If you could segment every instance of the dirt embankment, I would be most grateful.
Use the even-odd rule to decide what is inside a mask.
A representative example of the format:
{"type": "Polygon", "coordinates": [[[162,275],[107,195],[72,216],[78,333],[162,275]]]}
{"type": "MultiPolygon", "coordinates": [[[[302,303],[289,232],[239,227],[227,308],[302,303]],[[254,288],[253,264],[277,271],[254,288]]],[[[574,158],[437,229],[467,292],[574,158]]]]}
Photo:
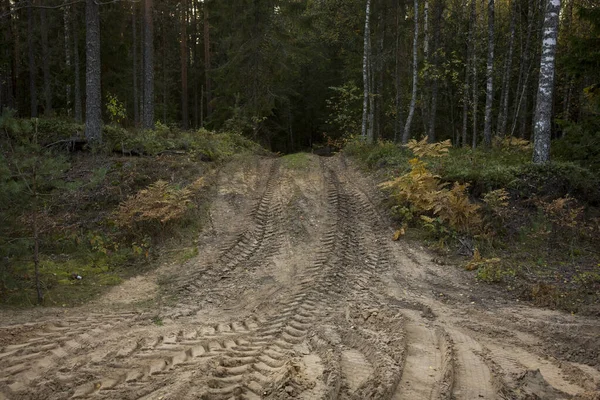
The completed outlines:
{"type": "Polygon", "coordinates": [[[292,168],[276,159],[259,159],[227,166],[221,171],[211,214],[211,224],[200,239],[199,256],[181,266],[166,266],[141,283],[148,293],[130,286],[136,301],[156,292],[155,281],[163,283],[161,309],[141,311],[128,301],[126,289],[90,307],[61,314],[50,310],[32,316],[19,316],[21,324],[0,326],[0,399],[56,399],[81,398],[128,399],[290,399],[598,399],[600,386],[600,321],[517,304],[452,267],[437,265],[423,248],[410,244],[391,241],[392,231],[377,211],[377,192],[343,157],[321,158],[309,156],[307,163],[292,168]],[[112,311],[111,299],[122,303],[112,311]]]}

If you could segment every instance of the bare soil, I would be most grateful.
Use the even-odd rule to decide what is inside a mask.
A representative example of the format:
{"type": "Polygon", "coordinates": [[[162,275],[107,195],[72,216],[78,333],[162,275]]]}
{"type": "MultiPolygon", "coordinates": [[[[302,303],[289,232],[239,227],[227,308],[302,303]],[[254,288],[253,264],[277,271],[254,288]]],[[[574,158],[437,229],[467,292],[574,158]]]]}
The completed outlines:
{"type": "Polygon", "coordinates": [[[251,158],[225,166],[219,171],[209,225],[199,239],[199,256],[181,265],[167,265],[151,274],[126,283],[92,304],[71,310],[53,309],[1,313],[0,332],[0,399],[261,399],[600,399],[600,320],[515,303],[495,289],[474,281],[471,275],[452,266],[436,264],[434,257],[416,243],[394,242],[388,221],[377,211],[380,200],[376,189],[342,155],[324,159],[311,155],[307,166],[288,168],[277,159],[251,158]]]}

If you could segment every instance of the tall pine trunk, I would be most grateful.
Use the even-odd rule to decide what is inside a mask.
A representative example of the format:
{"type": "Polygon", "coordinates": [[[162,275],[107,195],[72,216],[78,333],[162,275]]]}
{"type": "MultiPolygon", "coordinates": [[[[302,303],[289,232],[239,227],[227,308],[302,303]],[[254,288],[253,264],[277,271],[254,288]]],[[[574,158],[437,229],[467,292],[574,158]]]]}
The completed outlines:
{"type": "Polygon", "coordinates": [[[428,136],[430,142],[436,142],[436,134],[435,129],[436,125],[437,107],[439,83],[439,55],[440,35],[442,19],[443,7],[442,1],[438,0],[435,4],[435,17],[434,36],[433,40],[434,42],[433,52],[434,50],[433,59],[433,71],[434,75],[432,79],[431,100],[431,106],[429,116],[429,123],[428,136]]]}
{"type": "Polygon", "coordinates": [[[404,125],[403,126],[402,97],[401,77],[400,70],[401,55],[400,48],[400,15],[404,15],[404,7],[399,7],[397,3],[396,14],[395,61],[395,89],[396,93],[395,98],[395,113],[396,111],[394,130],[394,142],[398,142],[403,135],[403,131],[404,125]]]}
{"type": "Polygon", "coordinates": [[[153,4],[153,0],[144,0],[144,96],[143,119],[143,127],[146,129],[154,129],[154,45],[153,4]]]}
{"type": "Polygon", "coordinates": [[[83,120],[82,99],[81,82],[81,72],[79,48],[79,28],[77,23],[78,21],[78,13],[76,12],[76,8],[73,8],[73,46],[74,54],[73,52],[74,66],[74,88],[75,102],[74,106],[75,118],[76,121],[81,123],[83,120]]]}
{"type": "Polygon", "coordinates": [[[30,98],[30,114],[32,118],[38,117],[37,108],[38,108],[36,80],[37,70],[35,59],[35,54],[33,36],[33,23],[34,25],[33,16],[33,9],[31,5],[27,8],[27,22],[28,20],[27,29],[28,48],[29,70],[30,98]]]}
{"type": "Polygon", "coordinates": [[[137,4],[132,2],[132,59],[133,63],[132,68],[133,90],[133,98],[134,120],[134,125],[137,127],[140,121],[139,94],[139,90],[138,61],[138,55],[137,22],[137,4]]]}
{"type": "Polygon", "coordinates": [[[43,72],[44,94],[45,105],[44,114],[48,115],[52,113],[52,97],[51,86],[50,65],[50,61],[48,37],[48,29],[47,10],[43,7],[40,11],[40,28],[41,32],[42,54],[42,68],[43,72]]]}
{"type": "Polygon", "coordinates": [[[182,127],[186,131],[189,127],[188,92],[188,52],[187,29],[187,0],[182,0],[181,4],[180,27],[180,53],[181,75],[181,81],[182,127]]]}
{"type": "MultiPolygon", "coordinates": [[[[72,70],[72,64],[71,60],[72,56],[71,41],[71,19],[70,6],[65,4],[63,11],[64,36],[64,40],[65,62],[66,70],[70,73],[72,70]]],[[[66,102],[65,104],[68,117],[72,115],[72,86],[70,82],[67,82],[65,86],[66,96],[66,102]]],[[[64,2],[66,3],[69,1],[67,0],[64,2]]]]}
{"type": "Polygon", "coordinates": [[[361,135],[365,139],[367,138],[369,107],[369,82],[369,62],[370,64],[369,55],[370,51],[369,47],[370,43],[370,14],[371,0],[367,0],[366,7],[365,26],[364,30],[363,49],[363,100],[362,123],[361,135]]]}
{"type": "Polygon", "coordinates": [[[510,19],[509,47],[505,61],[504,66],[502,85],[502,89],[500,107],[497,126],[497,134],[503,137],[506,135],[508,111],[508,107],[510,92],[510,81],[513,57],[516,28],[516,16],[517,18],[516,6],[517,0],[511,0],[510,19]]]}
{"type": "Polygon", "coordinates": [[[477,145],[478,113],[478,101],[479,97],[478,88],[478,72],[477,41],[477,13],[476,0],[473,0],[472,7],[472,13],[471,17],[473,21],[473,30],[472,53],[472,94],[473,98],[472,103],[472,148],[475,149],[477,145]]]}
{"type": "Polygon", "coordinates": [[[99,6],[96,0],[86,0],[86,124],[85,135],[88,142],[93,144],[102,142],[101,117],[101,76],[100,27],[99,6]]]}
{"type": "Polygon", "coordinates": [[[493,96],[493,84],[494,48],[495,12],[494,8],[495,8],[494,0],[488,0],[488,44],[487,67],[486,101],[485,107],[484,128],[484,146],[487,148],[491,148],[492,142],[492,118],[493,96]]]}
{"type": "Polygon", "coordinates": [[[534,141],[533,162],[538,164],[548,162],[550,158],[550,146],[552,126],[552,104],[554,89],[555,67],[555,59],[559,24],[560,0],[548,0],[545,15],[542,44],[542,54],[540,64],[540,71],[535,114],[534,119],[534,141]]]}
{"type": "Polygon", "coordinates": [[[413,79],[411,100],[410,102],[409,111],[402,138],[402,143],[405,144],[408,142],[410,135],[410,131],[415,110],[417,94],[418,70],[418,46],[419,24],[418,20],[419,6],[419,0],[414,0],[414,27],[413,50],[413,79]]]}
{"type": "Polygon", "coordinates": [[[207,4],[207,0],[204,0],[203,5],[204,50],[205,85],[206,107],[206,117],[210,118],[212,111],[211,107],[212,95],[212,89],[210,76],[211,66],[210,38],[209,12],[207,4]]]}
{"type": "Polygon", "coordinates": [[[469,24],[467,42],[467,47],[465,67],[465,80],[463,88],[463,116],[462,139],[462,146],[467,147],[468,125],[468,111],[470,103],[469,101],[470,95],[470,85],[471,63],[471,58],[473,50],[473,38],[475,18],[475,14],[474,9],[476,0],[471,0],[471,9],[469,19],[469,24]]]}

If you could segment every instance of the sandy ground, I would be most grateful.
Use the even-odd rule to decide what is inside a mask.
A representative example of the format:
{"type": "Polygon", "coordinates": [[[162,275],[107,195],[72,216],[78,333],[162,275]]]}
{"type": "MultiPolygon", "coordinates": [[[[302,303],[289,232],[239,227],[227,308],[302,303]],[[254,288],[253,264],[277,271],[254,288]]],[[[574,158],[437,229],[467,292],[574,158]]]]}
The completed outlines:
{"type": "Polygon", "coordinates": [[[3,316],[0,328],[0,399],[56,399],[79,398],[122,399],[463,399],[600,399],[600,321],[534,307],[509,300],[491,287],[475,282],[470,274],[451,266],[438,265],[424,248],[401,241],[393,242],[390,224],[379,214],[377,189],[343,157],[311,158],[307,168],[289,169],[279,160],[255,158],[231,164],[221,169],[211,212],[211,222],[199,239],[199,256],[183,265],[167,265],[149,275],[137,277],[113,289],[101,299],[85,307],[66,311],[48,309],[3,316]],[[151,309],[140,305],[152,299],[157,306],[151,309]]]}

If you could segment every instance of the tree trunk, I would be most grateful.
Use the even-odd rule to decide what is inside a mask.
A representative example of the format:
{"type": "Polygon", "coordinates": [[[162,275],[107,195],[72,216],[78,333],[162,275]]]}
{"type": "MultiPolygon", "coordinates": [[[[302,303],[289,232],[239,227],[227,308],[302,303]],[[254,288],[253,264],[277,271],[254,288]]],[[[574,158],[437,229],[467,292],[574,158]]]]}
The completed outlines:
{"type": "Polygon", "coordinates": [[[439,82],[439,48],[441,25],[442,20],[443,6],[442,2],[439,0],[435,4],[435,16],[434,39],[433,71],[434,75],[432,80],[431,101],[431,107],[429,115],[429,124],[428,137],[430,142],[436,142],[436,136],[435,128],[436,124],[437,106],[439,82]]]}
{"type": "Polygon", "coordinates": [[[414,0],[414,27],[413,50],[413,78],[411,102],[410,101],[409,111],[402,138],[402,143],[405,144],[408,142],[410,135],[410,131],[416,105],[418,74],[418,43],[419,25],[418,20],[419,2],[418,0],[414,0]]]}
{"type": "Polygon", "coordinates": [[[8,60],[9,68],[6,79],[6,91],[7,97],[4,104],[10,108],[15,109],[16,97],[16,83],[15,66],[16,58],[12,56],[11,52],[14,52],[14,35],[12,25],[12,12],[10,0],[2,0],[2,11],[7,14],[6,27],[4,32],[6,45],[3,47],[5,59],[8,60]]]}
{"type": "Polygon", "coordinates": [[[194,19],[193,18],[194,23],[193,44],[192,48],[193,54],[192,62],[194,67],[193,70],[193,77],[194,99],[194,128],[197,129],[199,128],[199,98],[198,100],[199,92],[198,65],[198,43],[199,39],[198,28],[198,10],[194,0],[192,0],[191,5],[193,13],[194,19]]]}
{"type": "Polygon", "coordinates": [[[204,42],[204,56],[205,78],[205,85],[206,107],[207,111],[206,116],[209,119],[212,112],[211,106],[212,96],[212,92],[210,76],[211,64],[210,41],[210,30],[208,9],[207,4],[207,0],[204,0],[203,4],[203,8],[204,42]]]}
{"type": "Polygon", "coordinates": [[[468,121],[468,115],[470,91],[470,85],[469,81],[471,70],[471,57],[473,50],[473,38],[475,18],[475,13],[474,9],[476,0],[471,0],[471,10],[469,19],[469,23],[467,43],[467,49],[465,67],[465,82],[463,88],[463,116],[462,139],[462,146],[467,147],[468,121]]]}
{"type": "Polygon", "coordinates": [[[153,0],[144,0],[144,97],[143,120],[143,127],[146,129],[154,129],[154,56],[154,45],[153,41],[154,37],[153,20],[153,0]]]}
{"type": "MultiPolygon", "coordinates": [[[[71,53],[72,52],[71,45],[71,23],[70,6],[65,5],[63,11],[64,35],[65,64],[67,71],[70,72],[72,71],[71,53]]],[[[66,101],[65,103],[67,115],[70,117],[72,114],[72,91],[71,93],[72,87],[71,82],[67,82],[65,86],[66,94],[66,101]]],[[[66,3],[69,1],[67,0],[64,2],[66,3]]]]}
{"type": "Polygon", "coordinates": [[[429,0],[425,0],[424,3],[424,35],[423,44],[425,63],[429,62],[430,57],[429,48],[429,0]]]}
{"type": "Polygon", "coordinates": [[[396,21],[395,54],[395,88],[396,92],[395,99],[395,106],[396,114],[394,130],[394,142],[398,142],[403,135],[403,130],[404,126],[402,122],[403,121],[402,102],[402,92],[400,74],[400,61],[401,57],[400,48],[400,15],[404,15],[403,8],[396,7],[396,21]]]}
{"type": "Polygon", "coordinates": [[[552,126],[552,104],[554,88],[555,64],[555,58],[558,33],[560,5],[560,0],[549,0],[546,9],[543,33],[542,52],[535,114],[534,119],[534,141],[533,162],[538,164],[548,162],[550,158],[550,146],[552,126]]]}
{"type": "Polygon", "coordinates": [[[38,107],[37,98],[36,79],[37,71],[35,60],[35,55],[33,37],[34,36],[33,31],[33,9],[30,5],[27,10],[28,23],[27,27],[28,47],[29,69],[30,97],[30,114],[32,118],[38,117],[37,110],[38,107]]]}
{"type": "Polygon", "coordinates": [[[133,71],[132,75],[133,81],[133,97],[134,119],[134,124],[136,127],[139,126],[140,119],[139,100],[139,90],[138,86],[139,82],[138,71],[138,51],[137,26],[137,7],[136,3],[132,3],[132,57],[133,65],[132,67],[133,71]]]}
{"type": "Polygon", "coordinates": [[[363,101],[362,124],[361,134],[364,140],[367,138],[369,98],[369,60],[370,28],[370,12],[371,0],[367,0],[366,7],[365,25],[364,32],[363,61],[363,101]]]}
{"type": "MultiPolygon", "coordinates": [[[[523,103],[527,101],[527,92],[531,66],[529,62],[531,41],[531,37],[533,32],[533,26],[534,16],[532,12],[533,8],[530,4],[528,7],[528,22],[525,46],[522,50],[521,57],[522,61],[520,64],[519,75],[519,79],[516,93],[519,97],[515,104],[513,115],[513,124],[511,130],[511,136],[514,136],[521,111],[523,103]]],[[[523,136],[523,132],[521,132],[521,137],[523,136]]]]}
{"type": "Polygon", "coordinates": [[[79,39],[79,31],[77,23],[78,19],[78,15],[74,8],[73,10],[73,16],[72,20],[73,24],[73,44],[74,74],[75,75],[74,82],[74,86],[75,102],[74,106],[75,120],[80,123],[83,121],[82,98],[80,68],[79,39]]]}
{"type": "Polygon", "coordinates": [[[510,91],[510,80],[513,58],[514,44],[516,29],[516,15],[517,17],[516,6],[517,0],[512,0],[511,9],[510,36],[509,41],[509,47],[504,65],[500,110],[498,117],[497,134],[503,137],[506,135],[508,111],[508,107],[510,91]]]}
{"type": "Polygon", "coordinates": [[[380,34],[377,55],[377,74],[374,76],[376,93],[375,102],[375,125],[374,140],[376,140],[383,137],[382,127],[384,102],[383,99],[384,71],[384,49],[386,32],[384,19],[381,15],[387,15],[387,9],[384,9],[380,14],[379,20],[380,24],[380,34]]]}
{"type": "Polygon", "coordinates": [[[162,55],[162,77],[163,83],[162,87],[163,91],[162,95],[163,103],[162,109],[163,115],[163,123],[167,124],[167,106],[168,102],[167,95],[167,88],[168,84],[167,79],[167,55],[166,32],[166,27],[165,18],[162,18],[162,49],[161,47],[162,55]]]}
{"type": "Polygon", "coordinates": [[[475,149],[477,145],[478,111],[478,73],[477,41],[476,33],[477,31],[477,17],[476,0],[473,0],[471,13],[471,17],[473,21],[473,30],[472,53],[472,92],[473,99],[472,104],[472,124],[473,128],[472,137],[472,148],[475,149]]]}
{"type": "Polygon", "coordinates": [[[96,0],[86,0],[86,125],[85,136],[89,143],[102,143],[101,116],[101,80],[100,37],[100,27],[99,6],[96,0]]]}
{"type": "Polygon", "coordinates": [[[488,0],[488,45],[487,68],[486,102],[485,108],[484,127],[484,146],[487,148],[491,148],[492,142],[492,118],[493,96],[493,76],[494,54],[494,33],[495,23],[494,19],[495,7],[494,0],[488,0]]]}
{"type": "Polygon", "coordinates": [[[51,87],[50,62],[48,36],[47,10],[43,8],[40,11],[40,18],[41,22],[40,26],[41,32],[42,54],[42,63],[44,86],[44,93],[45,105],[44,114],[47,115],[51,114],[52,110],[52,96],[51,87]]]}
{"type": "Polygon", "coordinates": [[[182,128],[185,130],[189,129],[188,91],[188,61],[187,26],[187,0],[182,0],[180,6],[181,6],[180,25],[180,52],[181,74],[181,84],[182,124],[182,128]]]}

